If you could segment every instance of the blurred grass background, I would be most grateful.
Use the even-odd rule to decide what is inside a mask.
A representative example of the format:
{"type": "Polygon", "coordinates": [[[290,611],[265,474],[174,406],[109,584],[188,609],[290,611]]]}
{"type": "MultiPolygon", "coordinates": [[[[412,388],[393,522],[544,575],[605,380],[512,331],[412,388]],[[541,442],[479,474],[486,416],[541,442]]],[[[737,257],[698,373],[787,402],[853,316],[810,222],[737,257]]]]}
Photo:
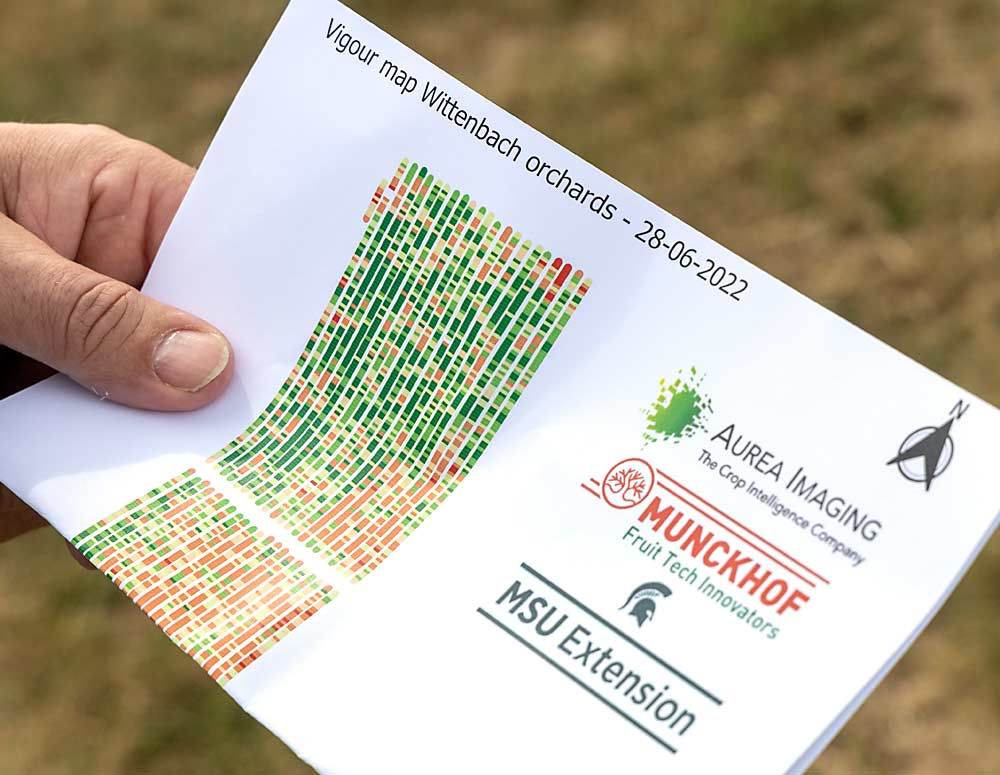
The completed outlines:
{"type": "MultiPolygon", "coordinates": [[[[1000,0],[713,0],[630,0],[500,0],[478,4],[427,0],[374,0],[350,4],[445,69],[632,187],[821,303],[997,405],[1000,400],[1000,0]]],[[[82,572],[48,530],[0,547],[0,773],[40,775],[288,774],[310,772],[282,744],[251,720],[102,576],[82,572]]],[[[283,6],[281,0],[0,0],[0,120],[103,122],[196,164],[283,6]]],[[[1000,773],[1000,545],[995,540],[934,624],[814,767],[814,775],[885,773],[1000,773]]],[[[843,650],[864,649],[863,632],[845,636],[843,650]]]]}

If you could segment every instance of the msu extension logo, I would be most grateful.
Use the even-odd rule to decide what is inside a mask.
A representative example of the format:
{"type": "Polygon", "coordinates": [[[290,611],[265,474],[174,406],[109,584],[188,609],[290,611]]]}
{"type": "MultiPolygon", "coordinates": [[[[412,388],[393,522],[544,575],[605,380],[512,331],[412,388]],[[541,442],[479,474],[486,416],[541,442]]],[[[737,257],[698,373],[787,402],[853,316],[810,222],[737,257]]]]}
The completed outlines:
{"type": "Polygon", "coordinates": [[[672,594],[670,588],[658,581],[643,583],[633,591],[626,602],[619,610],[623,610],[631,606],[628,615],[634,617],[640,628],[648,620],[652,619],[655,613],[658,599],[664,599],[672,594]]]}

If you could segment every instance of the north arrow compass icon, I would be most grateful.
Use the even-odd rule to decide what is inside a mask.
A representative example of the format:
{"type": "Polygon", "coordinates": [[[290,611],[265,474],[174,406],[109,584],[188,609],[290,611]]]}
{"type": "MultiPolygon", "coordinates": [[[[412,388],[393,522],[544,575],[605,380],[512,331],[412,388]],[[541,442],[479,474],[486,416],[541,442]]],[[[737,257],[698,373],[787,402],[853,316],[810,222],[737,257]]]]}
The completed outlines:
{"type": "Polygon", "coordinates": [[[903,476],[911,481],[925,484],[925,491],[929,491],[933,481],[947,470],[954,456],[954,443],[951,437],[952,426],[957,419],[961,419],[969,407],[961,401],[952,409],[950,418],[944,425],[923,427],[913,432],[903,441],[896,456],[888,461],[887,465],[896,465],[903,476]]]}

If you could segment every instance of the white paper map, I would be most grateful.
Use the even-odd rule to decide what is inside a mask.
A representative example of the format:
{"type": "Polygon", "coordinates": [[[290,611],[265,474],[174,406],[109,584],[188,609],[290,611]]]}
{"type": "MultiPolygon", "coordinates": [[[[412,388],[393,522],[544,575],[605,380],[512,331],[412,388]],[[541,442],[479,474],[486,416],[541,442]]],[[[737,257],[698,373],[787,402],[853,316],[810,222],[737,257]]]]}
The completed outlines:
{"type": "Polygon", "coordinates": [[[335,1],[293,0],[224,122],[161,250],[144,292],[213,321],[235,345],[238,365],[232,386],[216,405],[189,415],[148,414],[103,402],[59,377],[0,403],[0,477],[67,536],[242,705],[323,774],[802,772],[936,612],[995,527],[1000,501],[998,411],[817,306],[491,104],[335,1]]]}

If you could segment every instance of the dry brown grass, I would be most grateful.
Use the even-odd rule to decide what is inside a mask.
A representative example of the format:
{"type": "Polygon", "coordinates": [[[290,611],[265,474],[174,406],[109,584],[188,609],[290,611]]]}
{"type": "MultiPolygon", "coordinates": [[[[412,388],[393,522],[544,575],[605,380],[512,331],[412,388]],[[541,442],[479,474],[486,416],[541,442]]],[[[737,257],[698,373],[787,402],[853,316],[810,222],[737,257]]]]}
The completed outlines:
{"type": "MultiPolygon", "coordinates": [[[[500,0],[492,5],[371,0],[362,11],[426,56],[591,161],[808,295],[994,403],[1000,400],[1000,6],[999,0],[739,0],[609,3],[596,0],[500,0]]],[[[0,773],[62,774],[305,773],[286,749],[248,719],[104,580],[78,571],[53,536],[37,535],[0,548],[0,773]]],[[[0,118],[106,122],[196,162],[281,8],[279,3],[181,0],[48,0],[44,3],[0,0],[0,118]]],[[[814,767],[815,775],[1000,773],[1000,630],[1000,545],[992,544],[930,630],[814,767]]]]}

